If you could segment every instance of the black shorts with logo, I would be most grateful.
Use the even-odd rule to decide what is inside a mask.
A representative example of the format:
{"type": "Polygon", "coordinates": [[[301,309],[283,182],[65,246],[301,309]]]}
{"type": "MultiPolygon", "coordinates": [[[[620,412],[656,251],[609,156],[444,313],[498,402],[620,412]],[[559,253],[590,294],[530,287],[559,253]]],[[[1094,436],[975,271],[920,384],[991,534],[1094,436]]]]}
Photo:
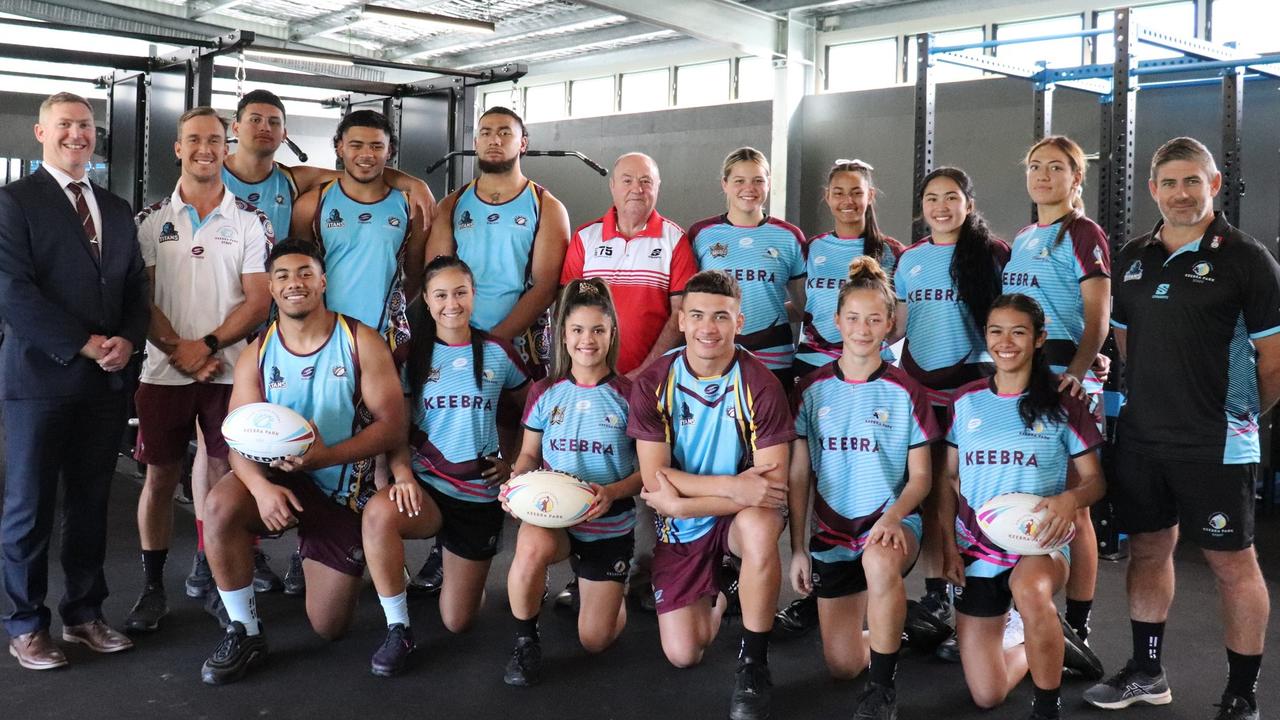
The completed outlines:
{"type": "Polygon", "coordinates": [[[496,556],[505,516],[498,501],[482,502],[464,501],[442,493],[428,483],[422,482],[424,487],[441,512],[442,524],[438,539],[444,549],[461,558],[474,561],[486,561],[496,556]]]}
{"type": "Polygon", "coordinates": [[[624,583],[628,575],[635,542],[634,529],[623,536],[586,541],[569,534],[571,566],[578,578],[590,581],[610,581],[624,583]]]}

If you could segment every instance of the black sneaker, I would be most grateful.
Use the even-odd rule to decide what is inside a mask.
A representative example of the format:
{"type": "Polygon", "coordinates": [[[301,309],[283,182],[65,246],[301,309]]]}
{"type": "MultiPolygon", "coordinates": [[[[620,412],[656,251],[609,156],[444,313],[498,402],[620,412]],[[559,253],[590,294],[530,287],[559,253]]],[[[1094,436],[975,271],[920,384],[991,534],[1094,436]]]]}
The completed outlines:
{"type": "Polygon", "coordinates": [[[1225,691],[1220,703],[1215,706],[1219,708],[1219,713],[1215,716],[1215,720],[1259,720],[1260,715],[1255,703],[1251,704],[1247,699],[1225,691]]]}
{"type": "Polygon", "coordinates": [[[1104,669],[1101,661],[1084,640],[1079,637],[1061,615],[1059,617],[1064,636],[1064,668],[1085,679],[1093,681],[1101,680],[1104,676],[1104,669]]]}
{"type": "Polygon", "coordinates": [[[283,589],[283,582],[268,563],[269,557],[261,549],[255,549],[254,557],[253,587],[255,592],[277,592],[283,589]]]}
{"type": "Polygon", "coordinates": [[[864,691],[859,698],[856,710],[853,716],[853,720],[896,720],[897,716],[896,699],[896,691],[891,688],[869,681],[864,691]]]}
{"type": "Polygon", "coordinates": [[[440,543],[437,543],[429,554],[421,569],[408,583],[408,590],[422,592],[433,595],[439,593],[443,584],[443,568],[440,543]]]}
{"type": "Polygon", "coordinates": [[[771,716],[770,708],[771,702],[771,675],[767,665],[753,662],[740,661],[736,673],[729,714],[730,720],[768,720],[771,716]]]}
{"type": "Polygon", "coordinates": [[[196,599],[202,599],[210,592],[215,590],[215,584],[204,550],[198,550],[194,556],[191,571],[185,582],[185,591],[188,597],[196,599]]]}
{"type": "Polygon", "coordinates": [[[569,581],[561,592],[556,595],[554,602],[556,607],[568,609],[577,609],[579,605],[578,578],[574,577],[569,581]]]}
{"type": "Polygon", "coordinates": [[[151,632],[158,629],[159,622],[168,612],[167,603],[163,587],[159,585],[146,585],[138,599],[127,616],[124,624],[127,632],[151,632]]]}
{"type": "Polygon", "coordinates": [[[1154,705],[1164,705],[1172,702],[1172,695],[1163,668],[1158,674],[1152,675],[1141,670],[1131,660],[1126,666],[1106,680],[1091,687],[1083,693],[1083,699],[1093,706],[1104,709],[1121,709],[1136,703],[1144,703],[1154,705]]]}
{"type": "Polygon", "coordinates": [[[248,636],[244,626],[238,622],[234,622],[229,625],[223,638],[213,653],[204,663],[201,670],[201,679],[205,684],[216,685],[228,684],[239,680],[250,670],[265,663],[267,658],[267,645],[264,632],[260,629],[259,635],[248,636]]]}
{"type": "Polygon", "coordinates": [[[1047,716],[1038,712],[1033,708],[1026,720],[1059,720],[1060,715],[1047,716]]]}
{"type": "Polygon", "coordinates": [[[292,596],[300,596],[305,594],[306,584],[300,552],[296,550],[291,554],[289,566],[283,579],[283,591],[285,595],[292,596]]]}
{"type": "Polygon", "coordinates": [[[505,669],[504,682],[509,685],[518,686],[530,686],[539,683],[542,656],[540,643],[537,638],[527,637],[518,637],[505,669]]]}
{"type": "Polygon", "coordinates": [[[945,593],[928,592],[919,601],[907,600],[907,613],[904,629],[913,647],[934,648],[953,635],[951,624],[953,614],[951,605],[945,593]]]}
{"type": "Polygon", "coordinates": [[[409,657],[416,648],[411,628],[400,623],[396,623],[387,627],[387,634],[382,644],[372,657],[371,664],[371,674],[382,677],[391,677],[399,673],[404,669],[409,657]]]}
{"type": "Polygon", "coordinates": [[[782,634],[795,637],[802,635],[817,627],[819,620],[816,595],[809,595],[792,601],[775,615],[775,625],[782,634]]]}
{"type": "Polygon", "coordinates": [[[961,659],[956,636],[953,634],[937,646],[934,652],[935,657],[946,662],[953,663],[959,663],[961,659]]]}
{"type": "Polygon", "coordinates": [[[207,594],[205,599],[204,608],[205,612],[214,617],[218,622],[222,629],[227,629],[231,622],[226,609],[219,594],[216,590],[207,594]]]}

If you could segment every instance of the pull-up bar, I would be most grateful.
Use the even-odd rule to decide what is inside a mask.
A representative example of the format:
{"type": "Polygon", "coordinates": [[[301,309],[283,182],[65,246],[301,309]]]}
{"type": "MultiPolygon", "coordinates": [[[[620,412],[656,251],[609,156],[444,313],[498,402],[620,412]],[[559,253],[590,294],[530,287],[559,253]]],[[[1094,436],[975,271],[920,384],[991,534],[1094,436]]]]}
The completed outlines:
{"type": "Polygon", "coordinates": [[[930,54],[937,54],[957,52],[972,49],[983,49],[994,48],[1006,45],[1040,42],[1044,41],[1090,37],[1111,33],[1112,29],[1103,29],[1099,28],[1066,33],[1020,38],[1001,39],[933,48],[930,49],[930,54]]]}
{"type": "MultiPolygon", "coordinates": [[[[523,154],[532,157],[574,157],[578,159],[602,176],[608,176],[608,170],[580,152],[565,150],[530,150],[523,154]]],[[[430,174],[443,165],[457,157],[467,157],[476,155],[476,150],[458,150],[450,152],[427,168],[426,174],[430,174]]]]}

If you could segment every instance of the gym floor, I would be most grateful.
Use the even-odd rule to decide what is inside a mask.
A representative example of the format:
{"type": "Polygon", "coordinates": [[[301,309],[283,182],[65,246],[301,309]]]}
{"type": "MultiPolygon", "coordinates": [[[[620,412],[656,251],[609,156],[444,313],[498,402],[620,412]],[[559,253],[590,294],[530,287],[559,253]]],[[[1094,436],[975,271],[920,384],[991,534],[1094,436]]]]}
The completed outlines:
{"type": "MultiPolygon", "coordinates": [[[[544,681],[534,688],[507,687],[501,678],[514,633],[506,602],[505,579],[515,527],[508,525],[504,546],[491,571],[481,620],[470,633],[454,637],[442,628],[433,597],[410,597],[418,650],[406,674],[389,680],[370,675],[369,658],[383,638],[384,620],[371,584],[362,594],[354,626],[346,639],[328,644],[309,631],[301,599],[277,594],[257,596],[271,650],[268,666],[239,683],[213,689],[200,683],[199,668],[221,637],[216,622],[181,590],[196,540],[188,505],[177,510],[175,537],[166,572],[170,612],[157,633],[136,637],[136,649],[120,656],[99,656],[75,645],[66,645],[70,668],[45,672],[26,671],[8,656],[0,659],[6,718],[58,718],[439,717],[592,719],[711,718],[726,717],[740,624],[728,620],[700,668],[676,671],[662,657],[655,616],[632,607],[628,626],[615,646],[599,657],[590,657],[576,645],[575,615],[549,606],[543,614],[544,681]]],[[[1170,707],[1129,709],[1123,717],[1172,719],[1211,718],[1227,672],[1213,579],[1197,550],[1183,546],[1177,554],[1178,590],[1166,640],[1165,661],[1175,699],[1170,707]]],[[[864,681],[834,682],[826,674],[816,631],[798,639],[778,639],[771,647],[775,718],[794,720],[840,717],[850,714],[864,681]]],[[[1029,711],[1031,684],[1025,680],[1002,708],[983,713],[970,702],[959,667],[907,650],[898,671],[899,711],[901,718],[1024,718],[1029,711]]],[[[112,592],[105,609],[109,623],[121,624],[142,585],[134,515],[140,483],[123,460],[113,488],[107,570],[112,592]]],[[[1091,642],[1110,672],[1128,658],[1130,643],[1123,587],[1124,563],[1101,563],[1091,642]]],[[[1087,683],[1067,680],[1063,689],[1063,717],[1107,716],[1080,701],[1087,683]]],[[[1264,664],[1258,702],[1264,713],[1280,712],[1274,660],[1264,664]]],[[[283,574],[296,535],[263,543],[277,571],[283,574]]],[[[1280,515],[1259,521],[1259,545],[1267,551],[1280,545],[1280,515]]],[[[55,538],[49,605],[55,608],[62,589],[55,538]]],[[[1263,568],[1273,592],[1280,577],[1280,560],[1264,551],[1263,568]]],[[[425,557],[430,541],[409,544],[410,566],[416,569],[425,557]]],[[[566,563],[552,569],[552,592],[562,587],[570,572],[566,563]]],[[[920,593],[923,581],[913,575],[907,586],[913,596],[920,593]]],[[[1274,623],[1268,633],[1268,647],[1278,647],[1274,623]]],[[[794,596],[784,587],[783,603],[794,596]]]]}

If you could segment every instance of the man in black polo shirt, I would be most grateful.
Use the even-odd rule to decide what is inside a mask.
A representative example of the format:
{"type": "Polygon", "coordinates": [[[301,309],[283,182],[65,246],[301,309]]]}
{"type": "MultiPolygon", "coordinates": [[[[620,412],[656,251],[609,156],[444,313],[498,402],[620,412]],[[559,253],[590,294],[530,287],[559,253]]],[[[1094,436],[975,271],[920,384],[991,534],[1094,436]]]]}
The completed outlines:
{"type": "Polygon", "coordinates": [[[1134,654],[1121,672],[1084,692],[1086,702],[1113,710],[1136,703],[1165,704],[1173,700],[1160,663],[1164,626],[1174,593],[1173,553],[1179,532],[1199,546],[1215,576],[1222,603],[1229,676],[1217,719],[1257,719],[1255,692],[1269,613],[1269,599],[1254,549],[1254,489],[1260,455],[1257,418],[1280,397],[1280,267],[1258,242],[1236,229],[1211,208],[1222,182],[1211,154],[1192,138],[1176,138],[1161,146],[1152,160],[1149,189],[1163,216],[1151,234],[1129,241],[1114,265],[1119,282],[1113,282],[1113,323],[1117,343],[1126,360],[1127,404],[1118,417],[1116,467],[1110,490],[1121,530],[1130,533],[1131,554],[1127,582],[1134,654]]]}

